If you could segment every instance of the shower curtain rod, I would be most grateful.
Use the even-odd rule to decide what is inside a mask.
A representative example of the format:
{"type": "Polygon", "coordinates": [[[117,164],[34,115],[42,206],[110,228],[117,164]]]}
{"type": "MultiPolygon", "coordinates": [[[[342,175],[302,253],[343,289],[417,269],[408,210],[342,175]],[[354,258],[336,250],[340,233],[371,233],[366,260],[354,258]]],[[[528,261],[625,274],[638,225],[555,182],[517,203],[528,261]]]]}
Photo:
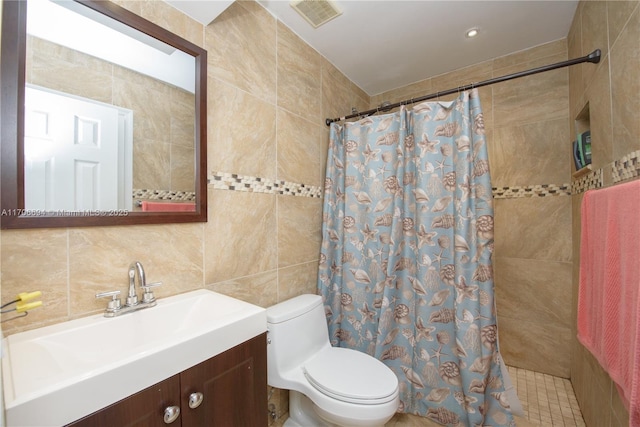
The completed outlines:
{"type": "Polygon", "coordinates": [[[327,126],[334,122],[340,121],[357,117],[366,117],[381,111],[388,111],[399,106],[411,104],[471,89],[489,85],[552,70],[586,62],[595,63],[599,63],[601,56],[601,50],[597,49],[588,55],[581,57],[548,65],[491,79],[476,83],[469,84],[455,88],[426,95],[421,97],[403,101],[388,105],[382,106],[362,112],[357,112],[347,116],[331,119],[327,118],[325,122],[327,126]]]}

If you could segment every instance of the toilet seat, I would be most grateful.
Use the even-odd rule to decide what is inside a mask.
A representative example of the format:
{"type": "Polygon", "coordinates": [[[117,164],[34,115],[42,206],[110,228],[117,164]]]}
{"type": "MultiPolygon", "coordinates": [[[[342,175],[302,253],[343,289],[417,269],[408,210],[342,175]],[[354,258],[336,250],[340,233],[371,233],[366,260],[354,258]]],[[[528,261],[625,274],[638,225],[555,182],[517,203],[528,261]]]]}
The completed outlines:
{"type": "Polygon", "coordinates": [[[305,376],[311,385],[323,394],[344,402],[371,405],[384,403],[393,400],[397,394],[398,381],[394,373],[380,361],[364,353],[354,350],[335,347],[330,347],[325,349],[304,364],[302,368],[305,376]]]}

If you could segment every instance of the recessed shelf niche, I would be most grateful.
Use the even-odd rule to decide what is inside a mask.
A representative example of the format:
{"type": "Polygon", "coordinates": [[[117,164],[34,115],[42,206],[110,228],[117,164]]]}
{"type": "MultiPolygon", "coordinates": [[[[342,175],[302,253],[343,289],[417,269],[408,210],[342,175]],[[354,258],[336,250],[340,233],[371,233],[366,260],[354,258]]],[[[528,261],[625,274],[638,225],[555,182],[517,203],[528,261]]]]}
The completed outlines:
{"type": "MultiPolygon", "coordinates": [[[[590,120],[589,103],[587,102],[585,106],[577,116],[574,121],[575,137],[576,139],[574,141],[578,139],[580,135],[587,131],[590,131],[590,120]]],[[[576,169],[576,165],[575,161],[572,161],[573,167],[572,169],[573,171],[572,175],[574,179],[576,179],[592,171],[592,165],[588,164],[582,168],[576,169]]],[[[572,153],[572,159],[574,158],[573,147],[573,141],[571,145],[572,153]]]]}

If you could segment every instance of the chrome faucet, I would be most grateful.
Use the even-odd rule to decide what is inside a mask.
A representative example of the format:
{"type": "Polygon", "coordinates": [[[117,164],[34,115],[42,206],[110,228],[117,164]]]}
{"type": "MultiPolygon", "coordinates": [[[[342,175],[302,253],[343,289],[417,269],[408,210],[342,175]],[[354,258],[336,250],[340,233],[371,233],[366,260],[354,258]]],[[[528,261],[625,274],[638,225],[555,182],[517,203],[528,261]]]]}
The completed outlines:
{"type": "Polygon", "coordinates": [[[144,269],[141,263],[137,261],[134,262],[129,265],[129,284],[128,295],[126,301],[126,307],[132,307],[138,305],[138,298],[136,293],[135,284],[135,280],[136,272],[137,270],[139,281],[139,287],[144,289],[146,286],[146,281],[145,276],[144,269]]]}
{"type": "Polygon", "coordinates": [[[128,273],[129,281],[128,295],[124,306],[122,306],[119,296],[121,292],[119,290],[100,293],[96,294],[96,298],[108,297],[112,297],[112,300],[108,302],[104,317],[112,317],[146,308],[152,307],[156,305],[156,300],[151,288],[161,285],[161,282],[148,283],[147,285],[143,266],[140,262],[135,261],[130,264],[128,273]],[[142,297],[142,301],[139,301],[136,290],[136,272],[138,277],[138,286],[143,289],[142,297]]]}

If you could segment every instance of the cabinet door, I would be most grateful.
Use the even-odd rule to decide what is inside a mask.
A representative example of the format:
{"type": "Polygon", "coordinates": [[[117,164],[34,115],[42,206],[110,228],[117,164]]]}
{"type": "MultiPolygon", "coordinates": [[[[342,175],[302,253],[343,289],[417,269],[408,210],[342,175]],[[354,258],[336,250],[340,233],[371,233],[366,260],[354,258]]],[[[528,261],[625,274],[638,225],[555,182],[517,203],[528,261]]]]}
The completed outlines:
{"type": "MultiPolygon", "coordinates": [[[[88,416],[72,423],[68,426],[79,427],[166,427],[164,420],[164,414],[165,408],[175,405],[179,406],[180,382],[180,375],[178,374],[126,398],[88,416]]],[[[170,426],[181,427],[181,415],[170,426]]]]}
{"type": "Polygon", "coordinates": [[[267,426],[266,334],[262,334],[219,355],[181,373],[181,402],[182,412],[181,416],[184,427],[193,426],[232,427],[249,426],[254,427],[267,426]],[[191,393],[202,393],[203,397],[202,403],[195,410],[188,407],[191,393]]]}

